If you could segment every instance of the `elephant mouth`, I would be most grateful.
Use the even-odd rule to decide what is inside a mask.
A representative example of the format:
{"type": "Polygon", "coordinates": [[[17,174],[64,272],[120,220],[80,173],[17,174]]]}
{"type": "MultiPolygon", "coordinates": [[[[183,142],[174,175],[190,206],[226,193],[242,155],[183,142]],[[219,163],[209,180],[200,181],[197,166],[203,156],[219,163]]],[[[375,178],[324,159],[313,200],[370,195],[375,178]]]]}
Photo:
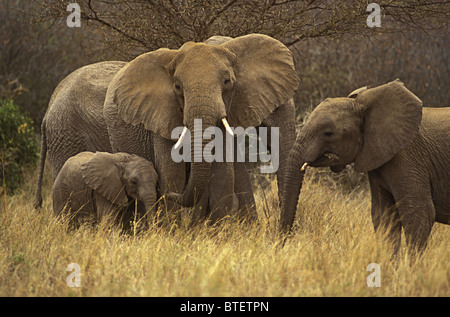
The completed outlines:
{"type": "Polygon", "coordinates": [[[329,166],[331,170],[335,173],[339,173],[340,172],[344,169],[346,165],[344,164],[335,164],[339,161],[340,157],[334,153],[328,152],[323,153],[319,158],[314,161],[310,163],[305,163],[306,165],[305,167],[309,165],[309,166],[316,167],[325,167],[329,166]]]}
{"type": "Polygon", "coordinates": [[[309,166],[316,167],[324,167],[331,166],[339,160],[339,156],[334,153],[330,152],[324,152],[321,156],[312,162],[308,163],[309,166]]]}

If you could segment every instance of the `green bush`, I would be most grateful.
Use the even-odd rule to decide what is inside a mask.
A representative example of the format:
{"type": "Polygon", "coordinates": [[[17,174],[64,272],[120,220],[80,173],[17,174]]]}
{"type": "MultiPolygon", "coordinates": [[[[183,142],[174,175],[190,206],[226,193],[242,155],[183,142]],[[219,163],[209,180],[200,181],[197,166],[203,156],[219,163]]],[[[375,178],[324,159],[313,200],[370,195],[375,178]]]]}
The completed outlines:
{"type": "Polygon", "coordinates": [[[23,175],[24,169],[36,163],[38,156],[38,148],[34,133],[33,123],[31,119],[19,110],[18,106],[14,104],[12,100],[0,100],[0,171],[1,187],[9,193],[13,193],[23,181],[23,175]]]}

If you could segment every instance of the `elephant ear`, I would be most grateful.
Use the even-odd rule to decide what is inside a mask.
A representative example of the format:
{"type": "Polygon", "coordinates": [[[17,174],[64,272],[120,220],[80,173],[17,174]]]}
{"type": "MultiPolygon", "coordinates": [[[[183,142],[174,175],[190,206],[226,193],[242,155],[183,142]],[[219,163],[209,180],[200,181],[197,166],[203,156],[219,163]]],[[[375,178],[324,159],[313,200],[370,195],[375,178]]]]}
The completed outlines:
{"type": "Polygon", "coordinates": [[[158,134],[167,139],[171,139],[171,133],[174,128],[183,125],[183,115],[175,94],[173,90],[173,83],[171,75],[168,69],[168,65],[177,53],[178,50],[160,49],[155,51],[143,54],[139,56],[124,67],[115,75],[108,89],[108,94],[107,99],[117,104],[118,112],[126,123],[134,125],[143,124],[146,129],[158,134]]]}
{"type": "Polygon", "coordinates": [[[128,202],[128,198],[125,192],[124,185],[122,181],[121,173],[118,164],[128,159],[130,155],[125,153],[118,153],[114,154],[103,152],[96,152],[92,158],[81,166],[81,170],[82,178],[89,187],[94,190],[114,204],[122,206],[126,205],[128,202]]]}
{"type": "Polygon", "coordinates": [[[235,127],[240,126],[244,128],[252,126],[259,126],[266,117],[270,115],[273,111],[292,97],[299,84],[299,79],[296,73],[293,56],[289,49],[279,41],[266,35],[258,34],[251,34],[244,36],[238,37],[222,44],[222,46],[228,49],[236,55],[236,61],[235,70],[236,82],[232,101],[228,116],[230,124],[235,127]]]}
{"type": "Polygon", "coordinates": [[[356,100],[358,104],[362,106],[364,119],[363,132],[363,144],[361,149],[355,160],[354,169],[358,172],[364,172],[376,169],[391,159],[397,153],[407,146],[414,138],[417,135],[422,116],[422,101],[404,86],[404,84],[398,79],[394,81],[380,86],[363,91],[357,95],[356,100]]]}

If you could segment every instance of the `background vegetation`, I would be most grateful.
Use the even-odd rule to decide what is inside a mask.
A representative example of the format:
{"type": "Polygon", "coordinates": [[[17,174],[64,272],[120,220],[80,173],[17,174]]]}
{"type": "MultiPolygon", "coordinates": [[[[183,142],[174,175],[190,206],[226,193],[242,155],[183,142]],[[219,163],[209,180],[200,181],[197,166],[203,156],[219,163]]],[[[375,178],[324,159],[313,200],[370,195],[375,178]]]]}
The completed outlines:
{"type": "Polygon", "coordinates": [[[21,113],[17,106],[10,100],[0,100],[0,166],[0,179],[3,190],[7,190],[8,193],[12,193],[20,186],[23,181],[23,174],[36,163],[38,156],[37,152],[38,148],[34,133],[33,125],[31,120],[28,116],[21,113]]]}
{"type": "MultiPolygon", "coordinates": [[[[271,177],[254,176],[260,224],[256,225],[240,225],[231,219],[220,226],[212,228],[203,226],[188,231],[168,223],[137,236],[125,236],[105,226],[68,231],[65,223],[53,221],[51,202],[51,173],[47,166],[44,181],[44,205],[40,213],[34,212],[32,204],[36,181],[36,170],[29,167],[14,195],[2,194],[0,208],[0,296],[335,296],[450,296],[449,228],[436,223],[427,249],[423,255],[413,259],[404,249],[396,259],[391,258],[389,246],[374,234],[370,216],[370,197],[365,175],[355,173],[350,167],[337,176],[324,169],[308,170],[294,234],[281,249],[275,234],[279,211],[276,184],[271,177]],[[379,289],[366,286],[367,265],[373,262],[381,265],[382,285],[379,289]],[[82,275],[82,288],[68,288],[66,266],[73,262],[80,264],[82,275]]],[[[38,131],[52,92],[58,83],[72,71],[84,65],[105,60],[129,60],[144,52],[161,47],[177,48],[188,40],[202,41],[213,35],[237,36],[257,32],[270,35],[284,42],[294,54],[301,85],[295,97],[299,125],[307,114],[326,97],[345,96],[355,89],[365,85],[374,86],[399,78],[428,106],[448,106],[449,68],[449,44],[448,26],[450,7],[449,1],[376,1],[382,8],[382,27],[371,29],[366,26],[368,1],[352,0],[335,1],[323,0],[296,1],[292,0],[163,0],[78,0],[82,10],[82,28],[68,28],[66,24],[68,0],[5,0],[0,2],[0,99],[10,100],[20,108],[16,118],[32,118],[2,123],[2,131],[11,123],[19,127],[26,122],[28,136],[32,126],[38,131]]],[[[27,138],[31,150],[34,143],[27,138]]]]}
{"type": "Polygon", "coordinates": [[[23,111],[27,111],[38,128],[42,120],[51,94],[60,80],[79,67],[95,62],[107,60],[130,60],[144,52],[162,47],[177,48],[187,41],[203,41],[213,35],[238,36],[258,32],[270,35],[284,42],[294,52],[297,62],[297,70],[302,82],[296,96],[296,103],[299,115],[320,103],[326,97],[345,96],[356,88],[367,85],[375,86],[399,78],[429,106],[448,106],[449,68],[449,38],[450,2],[441,0],[429,2],[414,0],[397,1],[385,0],[376,1],[382,9],[381,28],[370,28],[366,25],[368,1],[354,0],[331,1],[327,0],[300,1],[296,0],[168,0],[77,0],[82,12],[80,28],[67,28],[66,20],[70,12],[66,11],[68,0],[5,0],[0,3],[0,92],[1,98],[13,98],[23,111]]]}

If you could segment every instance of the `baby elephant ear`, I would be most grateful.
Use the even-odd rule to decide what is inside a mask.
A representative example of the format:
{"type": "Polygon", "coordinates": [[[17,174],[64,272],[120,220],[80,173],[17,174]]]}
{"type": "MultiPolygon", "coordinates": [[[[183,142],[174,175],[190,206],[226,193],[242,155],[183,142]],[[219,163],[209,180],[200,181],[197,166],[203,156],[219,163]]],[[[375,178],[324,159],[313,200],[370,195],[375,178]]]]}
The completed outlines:
{"type": "Polygon", "coordinates": [[[252,34],[244,36],[238,37],[222,44],[222,46],[228,49],[236,55],[236,61],[235,70],[236,82],[231,106],[228,115],[231,126],[241,126],[245,128],[252,126],[258,126],[278,107],[284,103],[293,96],[299,84],[299,79],[295,71],[294,60],[293,56],[289,49],[279,41],[266,35],[258,34],[252,34]]]}
{"type": "Polygon", "coordinates": [[[164,49],[160,49],[155,51],[143,54],[139,56],[125,66],[115,75],[108,88],[105,103],[116,103],[119,114],[126,123],[134,125],[143,124],[145,128],[167,139],[171,139],[171,133],[174,128],[183,125],[183,115],[176,96],[173,90],[173,81],[169,69],[169,64],[178,52],[177,50],[164,49]]]}
{"type": "Polygon", "coordinates": [[[358,172],[364,172],[376,169],[393,158],[396,154],[407,146],[415,138],[418,133],[422,117],[422,101],[404,86],[405,85],[398,79],[394,81],[374,88],[368,89],[358,94],[356,98],[357,103],[362,106],[364,120],[363,131],[363,145],[355,160],[354,169],[358,172]]]}
{"type": "Polygon", "coordinates": [[[89,187],[94,190],[114,204],[122,206],[126,205],[128,202],[128,198],[125,192],[124,186],[118,164],[127,160],[131,155],[124,153],[118,153],[114,154],[103,152],[97,152],[92,158],[81,166],[81,170],[82,178],[89,187]]]}

